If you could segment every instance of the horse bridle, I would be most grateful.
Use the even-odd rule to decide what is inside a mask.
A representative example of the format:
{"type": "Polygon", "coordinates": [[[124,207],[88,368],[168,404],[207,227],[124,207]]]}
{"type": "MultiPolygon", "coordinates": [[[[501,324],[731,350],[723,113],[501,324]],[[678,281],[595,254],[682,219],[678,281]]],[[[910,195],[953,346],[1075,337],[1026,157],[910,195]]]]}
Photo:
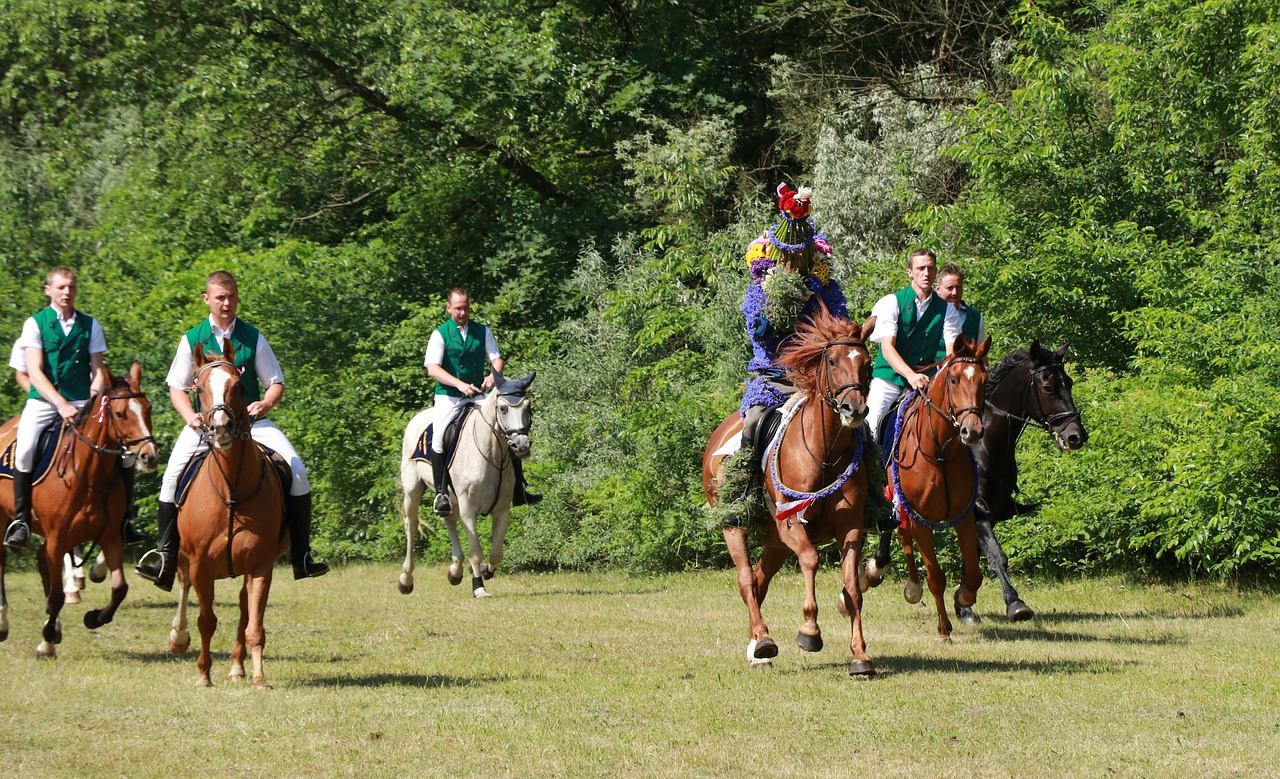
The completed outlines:
{"type": "Polygon", "coordinates": [[[1005,410],[988,400],[987,405],[994,411],[1012,420],[1036,427],[1048,433],[1056,439],[1061,440],[1061,429],[1072,422],[1081,419],[1079,409],[1061,412],[1051,415],[1046,414],[1040,391],[1034,391],[1035,376],[1046,371],[1058,371],[1065,385],[1067,378],[1064,365],[1058,362],[1053,362],[1049,364],[1033,368],[1029,371],[1028,380],[1023,394],[1031,393],[1035,396],[1036,404],[1040,417],[1023,417],[1005,410]]]}
{"type": "MultiPolygon", "coordinates": [[[[116,434],[116,443],[120,448],[113,448],[108,446],[95,444],[87,439],[79,429],[78,425],[69,425],[78,439],[98,454],[127,458],[135,455],[132,449],[135,445],[149,442],[155,444],[154,435],[150,435],[124,440],[118,433],[119,427],[112,418],[111,423],[112,432],[116,434]]],[[[145,393],[139,392],[127,392],[129,393],[109,394],[100,396],[100,403],[104,406],[112,401],[145,398],[145,393]]],[[[109,414],[105,417],[110,418],[109,414]]]]}
{"type": "MultiPolygon", "coordinates": [[[[868,386],[860,382],[849,382],[832,389],[824,387],[823,392],[823,402],[834,411],[838,411],[838,398],[850,390],[862,391],[865,395],[868,391],[868,386]]],[[[827,362],[827,351],[834,346],[847,346],[867,351],[867,347],[863,341],[847,339],[828,341],[824,346],[822,351],[823,361],[823,371],[830,371],[827,362]]]]}
{"type": "MultiPolygon", "coordinates": [[[[243,425],[240,414],[227,403],[219,403],[207,409],[202,409],[201,415],[204,420],[199,430],[200,436],[206,439],[213,437],[214,427],[208,421],[216,412],[223,411],[231,418],[230,429],[232,437],[248,438],[250,434],[249,426],[243,425]]],[[[198,371],[191,388],[193,392],[197,390],[202,376],[213,367],[226,366],[239,373],[239,367],[227,360],[216,360],[204,364],[198,371]]]]}
{"type": "MultiPolygon", "coordinates": [[[[979,405],[956,408],[952,398],[951,386],[947,385],[945,387],[949,410],[944,410],[935,405],[928,396],[928,387],[921,395],[926,405],[940,414],[954,427],[959,428],[961,418],[968,414],[973,414],[981,418],[983,405],[985,405],[985,397],[980,401],[979,405]]],[[[962,357],[953,357],[942,363],[931,382],[942,378],[947,371],[954,365],[961,364],[981,364],[980,358],[964,356],[962,357]]]]}

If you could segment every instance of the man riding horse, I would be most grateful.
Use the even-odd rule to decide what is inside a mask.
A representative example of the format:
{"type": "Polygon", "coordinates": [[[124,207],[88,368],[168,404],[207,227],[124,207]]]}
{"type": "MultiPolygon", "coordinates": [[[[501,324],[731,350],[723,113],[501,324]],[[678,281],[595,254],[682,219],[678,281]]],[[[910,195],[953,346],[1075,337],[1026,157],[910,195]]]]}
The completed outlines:
{"type": "Polygon", "coordinates": [[[69,268],[55,267],[46,274],[44,293],[50,298],[50,305],[25,321],[18,343],[22,349],[30,387],[18,426],[14,459],[13,480],[15,517],[6,530],[3,544],[16,551],[25,550],[30,542],[32,475],[38,438],[45,427],[59,418],[71,424],[93,392],[105,388],[104,357],[107,348],[102,328],[97,320],[75,309],[78,287],[77,274],[69,268]]]}
{"type": "MultiPolygon", "coordinates": [[[[453,512],[449,496],[448,470],[444,450],[445,434],[449,426],[458,416],[467,401],[494,387],[494,373],[484,374],[485,361],[500,375],[505,363],[492,330],[481,323],[470,321],[470,296],[463,288],[455,288],[449,292],[447,308],[449,318],[431,333],[423,363],[436,383],[430,457],[436,494],[432,509],[438,516],[447,517],[453,512]]],[[[512,458],[515,480],[512,506],[531,505],[542,501],[542,495],[528,492],[520,457],[512,458]]]]}
{"type": "Polygon", "coordinates": [[[286,435],[265,416],[283,399],[284,378],[277,359],[263,334],[247,322],[237,318],[239,299],[237,280],[230,272],[218,271],[207,276],[203,299],[211,314],[207,319],[181,336],[167,379],[171,401],[186,423],[176,441],[162,481],[157,513],[159,548],[143,558],[136,566],[136,573],[166,591],[172,590],[178,561],[179,541],[176,500],[179,480],[189,460],[210,447],[202,432],[206,426],[205,414],[195,408],[189,395],[196,378],[193,351],[199,343],[206,354],[220,355],[224,339],[234,346],[236,366],[240,369],[249,413],[254,419],[250,429],[251,438],[279,454],[290,466],[292,481],[286,501],[286,518],[291,540],[291,558],[295,579],[323,576],[329,566],[312,558],[310,548],[312,497],[306,468],[286,435]]]}

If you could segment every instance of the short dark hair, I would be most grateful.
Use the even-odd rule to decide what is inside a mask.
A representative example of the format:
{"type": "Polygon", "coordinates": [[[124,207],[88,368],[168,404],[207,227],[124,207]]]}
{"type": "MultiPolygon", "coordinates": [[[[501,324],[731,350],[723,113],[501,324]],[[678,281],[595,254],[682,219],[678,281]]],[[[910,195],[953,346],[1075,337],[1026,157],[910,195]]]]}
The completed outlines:
{"type": "Polygon", "coordinates": [[[944,277],[950,277],[954,276],[963,282],[964,278],[964,272],[959,266],[953,263],[949,263],[939,268],[936,275],[940,279],[944,277]]]}
{"type": "Polygon", "coordinates": [[[234,275],[227,271],[223,270],[219,270],[208,275],[206,279],[206,290],[212,286],[219,286],[228,289],[238,289],[238,285],[234,275]]]}
{"type": "Polygon", "coordinates": [[[908,268],[911,268],[914,258],[918,256],[927,256],[936,263],[936,255],[932,250],[926,249],[915,249],[908,254],[908,268]]]}
{"type": "Polygon", "coordinates": [[[469,300],[470,296],[466,289],[460,287],[452,288],[447,295],[447,301],[451,301],[455,295],[460,295],[465,297],[469,300]]]}

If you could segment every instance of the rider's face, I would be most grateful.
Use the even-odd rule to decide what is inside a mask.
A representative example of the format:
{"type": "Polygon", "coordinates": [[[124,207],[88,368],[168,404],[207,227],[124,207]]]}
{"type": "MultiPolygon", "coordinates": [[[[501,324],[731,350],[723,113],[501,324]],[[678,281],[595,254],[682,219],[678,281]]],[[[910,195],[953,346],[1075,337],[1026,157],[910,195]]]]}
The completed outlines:
{"type": "Polygon", "coordinates": [[[919,294],[924,295],[932,291],[936,273],[936,260],[927,254],[919,254],[910,258],[909,275],[912,285],[919,294]]]}
{"type": "Polygon", "coordinates": [[[469,298],[464,295],[452,295],[449,299],[447,311],[457,326],[462,327],[468,323],[470,314],[470,309],[469,298]]]}
{"type": "Polygon", "coordinates": [[[44,291],[54,306],[65,312],[73,308],[78,291],[77,282],[72,278],[62,275],[54,275],[44,287],[44,291]]]}
{"type": "Polygon", "coordinates": [[[959,305],[963,299],[963,282],[960,276],[952,275],[946,275],[938,279],[936,292],[944,300],[954,305],[959,305]]]}
{"type": "Polygon", "coordinates": [[[203,298],[215,320],[222,324],[228,324],[236,315],[239,301],[238,290],[236,286],[227,287],[214,284],[210,284],[204,293],[203,298]]]}

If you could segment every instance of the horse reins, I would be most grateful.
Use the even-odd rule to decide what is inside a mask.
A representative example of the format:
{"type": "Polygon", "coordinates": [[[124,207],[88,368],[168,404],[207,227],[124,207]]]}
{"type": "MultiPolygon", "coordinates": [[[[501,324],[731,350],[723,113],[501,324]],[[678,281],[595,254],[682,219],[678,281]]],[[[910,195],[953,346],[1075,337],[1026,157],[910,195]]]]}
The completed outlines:
{"type": "MultiPolygon", "coordinates": [[[[479,417],[497,438],[506,440],[507,446],[500,458],[500,462],[491,461],[476,437],[478,428],[473,428],[472,439],[477,451],[487,464],[496,469],[499,474],[499,480],[510,464],[511,459],[515,457],[512,441],[513,437],[523,434],[528,435],[532,424],[523,426],[514,430],[507,430],[504,426],[500,431],[498,425],[484,416],[484,404],[478,404],[479,417]]],[[[513,408],[518,407],[524,403],[526,399],[524,395],[516,396],[520,399],[513,403],[507,399],[507,395],[499,391],[498,400],[513,408]]],[[[497,503],[497,493],[487,512],[479,514],[484,515],[491,514],[497,503]]]]}
{"type": "Polygon", "coordinates": [[[1029,393],[1034,394],[1040,418],[1020,416],[1001,408],[988,399],[987,404],[993,411],[1011,420],[1041,429],[1061,441],[1060,429],[1073,421],[1079,420],[1081,415],[1078,409],[1049,415],[1045,413],[1044,403],[1040,392],[1033,392],[1035,376],[1043,372],[1052,370],[1060,373],[1064,382],[1067,378],[1064,366],[1060,363],[1055,362],[1048,365],[1033,368],[1029,371],[1028,380],[1023,392],[1024,397],[1029,393]]]}

